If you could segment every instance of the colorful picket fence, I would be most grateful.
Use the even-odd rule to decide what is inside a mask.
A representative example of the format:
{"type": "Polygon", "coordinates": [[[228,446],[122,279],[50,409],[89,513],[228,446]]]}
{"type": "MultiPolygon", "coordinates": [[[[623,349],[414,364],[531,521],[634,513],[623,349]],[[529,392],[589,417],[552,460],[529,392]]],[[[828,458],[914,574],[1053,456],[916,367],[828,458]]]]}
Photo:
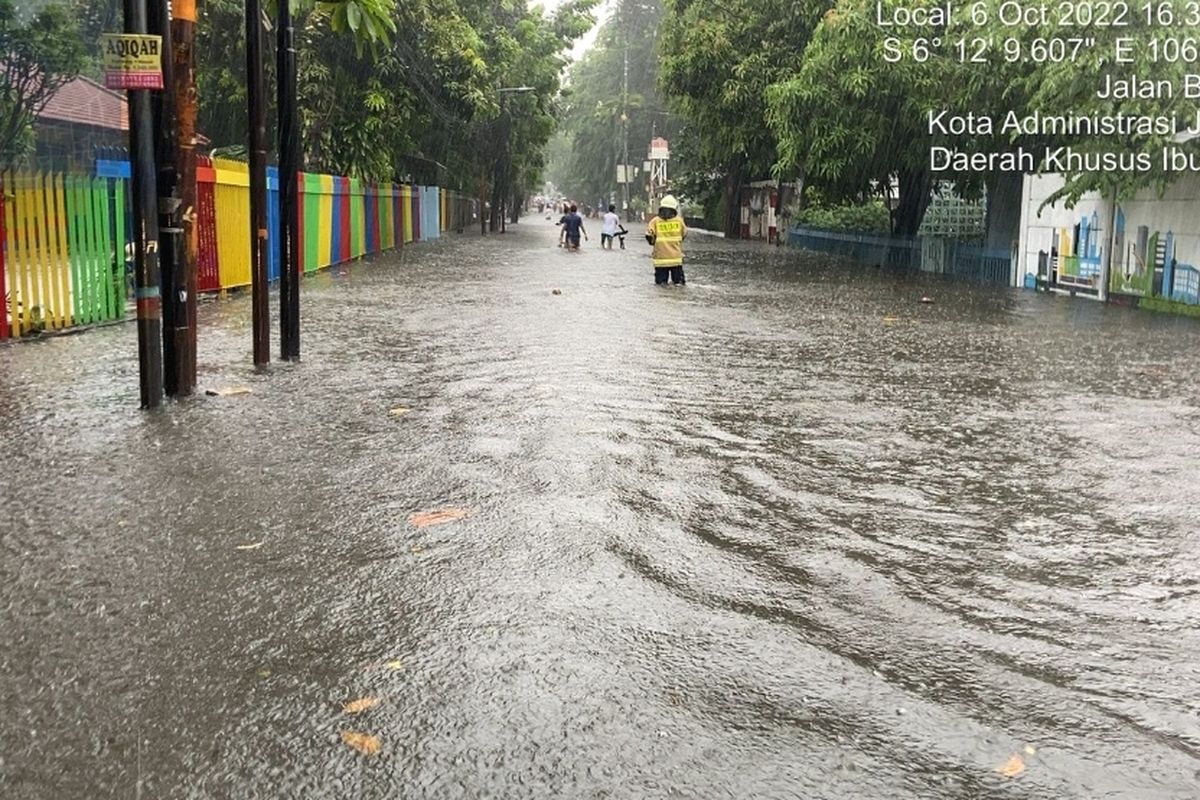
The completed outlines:
{"type": "Polygon", "coordinates": [[[0,278],[6,313],[0,315],[0,339],[124,317],[128,287],[125,280],[124,257],[128,232],[126,224],[126,182],[101,177],[16,173],[2,177],[3,261],[0,278]]]}
{"type": "MultiPolygon", "coordinates": [[[[132,240],[128,162],[99,160],[95,176],[15,173],[0,177],[0,292],[4,299],[4,312],[0,314],[0,339],[125,318],[132,293],[132,273],[127,244],[132,240]]],[[[371,184],[340,176],[300,173],[298,187],[299,254],[301,267],[306,273],[413,242],[435,239],[465,214],[471,202],[449,190],[389,183],[371,184]]],[[[197,169],[198,288],[203,293],[250,285],[249,177],[247,164],[232,161],[201,159],[197,169]]],[[[274,245],[279,228],[278,176],[274,168],[268,170],[268,279],[278,280],[280,270],[274,245]]]]}

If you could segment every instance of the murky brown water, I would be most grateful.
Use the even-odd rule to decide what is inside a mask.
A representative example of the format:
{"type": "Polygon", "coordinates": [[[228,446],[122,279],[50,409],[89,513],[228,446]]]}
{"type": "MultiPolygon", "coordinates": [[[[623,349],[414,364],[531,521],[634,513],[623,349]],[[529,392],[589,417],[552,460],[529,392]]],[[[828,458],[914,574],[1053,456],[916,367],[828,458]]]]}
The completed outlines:
{"type": "Polygon", "coordinates": [[[194,399],[153,415],[138,412],[133,327],[0,348],[0,793],[5,798],[1194,798],[1200,795],[1200,409],[1200,324],[1062,299],[908,279],[798,254],[693,238],[686,289],[655,289],[643,248],[570,256],[554,248],[554,227],[536,218],[505,238],[456,238],[305,282],[302,363],[256,376],[249,367],[248,297],[203,306],[202,387],[249,385],[253,395],[194,399]],[[472,511],[464,521],[417,530],[408,515],[451,505],[472,511]],[[382,754],[364,759],[339,740],[343,729],[379,735],[382,754]],[[356,719],[342,714],[342,703],[367,694],[383,702],[356,719]],[[1025,770],[1014,778],[996,772],[1017,753],[1025,770]]]}

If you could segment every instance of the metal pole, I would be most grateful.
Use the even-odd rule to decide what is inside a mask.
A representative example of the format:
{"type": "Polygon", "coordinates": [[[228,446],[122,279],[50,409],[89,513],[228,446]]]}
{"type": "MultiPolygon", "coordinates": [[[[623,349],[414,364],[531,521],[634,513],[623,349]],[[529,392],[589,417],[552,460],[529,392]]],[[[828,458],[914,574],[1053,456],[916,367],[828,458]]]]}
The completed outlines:
{"type": "Polygon", "coordinates": [[[269,346],[270,342],[267,269],[266,186],[266,167],[264,90],[262,52],[261,0],[246,0],[245,8],[247,72],[247,91],[249,126],[249,168],[251,251],[252,316],[253,358],[255,366],[262,367],[270,362],[269,346]]]}
{"type": "MultiPolygon", "coordinates": [[[[161,405],[163,392],[161,304],[159,284],[157,198],[154,161],[153,120],[149,90],[128,90],[130,133],[132,210],[134,227],[135,292],[137,312],[140,398],[142,408],[152,408],[161,405]]],[[[146,0],[124,0],[125,29],[127,33],[147,34],[147,17],[146,0]]]]}
{"type": "Polygon", "coordinates": [[[175,288],[185,290],[184,308],[186,331],[185,345],[177,355],[182,362],[178,371],[177,394],[186,395],[193,391],[196,383],[197,367],[196,297],[198,286],[198,241],[196,227],[196,140],[197,96],[195,82],[195,59],[196,11],[195,0],[172,0],[171,36],[177,134],[177,189],[180,202],[179,220],[183,231],[181,245],[176,253],[177,265],[182,267],[183,279],[175,288]]]}
{"type": "Polygon", "coordinates": [[[623,174],[624,180],[622,188],[623,205],[627,221],[633,220],[629,204],[629,187],[630,179],[628,133],[629,124],[628,109],[628,42],[624,44],[623,63],[622,106],[623,106],[622,121],[623,174]]]}
{"type": "Polygon", "coordinates": [[[159,257],[163,300],[162,309],[163,321],[162,338],[165,394],[172,396],[190,393],[190,385],[187,361],[188,330],[186,274],[180,253],[182,229],[179,217],[175,101],[172,53],[169,48],[171,39],[170,13],[167,0],[151,0],[149,12],[149,32],[162,37],[163,45],[161,56],[164,90],[155,94],[152,101],[157,179],[159,236],[159,257]]]}
{"type": "Polygon", "coordinates": [[[277,77],[279,193],[280,203],[278,248],[280,271],[280,311],[281,357],[286,360],[298,360],[300,356],[299,299],[299,262],[298,177],[300,163],[297,118],[296,54],[294,40],[294,27],[289,0],[278,0],[276,65],[277,77]]]}

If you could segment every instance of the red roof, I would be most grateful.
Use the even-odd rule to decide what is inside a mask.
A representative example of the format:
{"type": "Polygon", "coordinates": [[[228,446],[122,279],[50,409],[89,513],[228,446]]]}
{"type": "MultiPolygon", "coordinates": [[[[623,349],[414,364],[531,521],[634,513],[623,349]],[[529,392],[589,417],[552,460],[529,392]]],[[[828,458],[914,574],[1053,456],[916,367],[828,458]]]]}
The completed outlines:
{"type": "Polygon", "coordinates": [[[106,89],[100,84],[83,76],[78,76],[65,84],[52,96],[39,116],[40,119],[49,119],[115,130],[128,131],[128,115],[126,99],[123,94],[106,89]]]}

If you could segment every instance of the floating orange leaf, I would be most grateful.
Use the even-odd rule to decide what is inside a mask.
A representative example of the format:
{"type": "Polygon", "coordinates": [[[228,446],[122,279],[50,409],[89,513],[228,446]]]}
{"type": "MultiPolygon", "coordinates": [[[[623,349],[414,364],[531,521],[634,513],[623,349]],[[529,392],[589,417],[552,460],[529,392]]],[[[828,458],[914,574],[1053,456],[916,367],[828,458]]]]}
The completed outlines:
{"type": "Polygon", "coordinates": [[[398,406],[393,408],[389,410],[389,415],[394,416],[401,416],[409,411],[408,407],[398,406]]]}
{"type": "Polygon", "coordinates": [[[1019,754],[1014,754],[1009,760],[995,770],[1003,776],[1011,778],[1019,775],[1025,771],[1025,762],[1019,754]]]}
{"type": "Polygon", "coordinates": [[[389,661],[384,665],[389,669],[395,671],[399,671],[404,669],[404,665],[403,661],[399,659],[389,661]]]}
{"type": "Polygon", "coordinates": [[[345,730],[341,732],[341,738],[344,743],[364,755],[374,755],[380,752],[381,748],[381,742],[379,737],[356,731],[345,730]]]}
{"type": "Polygon", "coordinates": [[[465,509],[455,508],[447,508],[438,510],[414,514],[409,517],[409,523],[417,527],[424,527],[456,521],[464,518],[469,514],[465,509]]]}
{"type": "Polygon", "coordinates": [[[346,703],[343,707],[343,711],[347,714],[357,714],[375,707],[381,702],[377,697],[363,697],[346,703]]]}

